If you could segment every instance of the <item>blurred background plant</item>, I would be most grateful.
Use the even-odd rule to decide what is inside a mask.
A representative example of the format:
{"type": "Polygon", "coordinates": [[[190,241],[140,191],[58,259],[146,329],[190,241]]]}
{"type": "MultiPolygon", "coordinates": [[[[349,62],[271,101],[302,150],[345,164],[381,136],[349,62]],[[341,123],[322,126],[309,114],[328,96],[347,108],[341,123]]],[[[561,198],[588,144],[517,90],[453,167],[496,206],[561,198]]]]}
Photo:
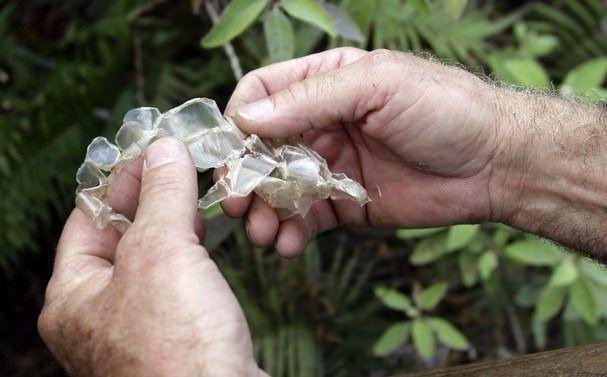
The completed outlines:
{"type": "MultiPolygon", "coordinates": [[[[144,104],[166,109],[195,96],[212,97],[223,107],[241,74],[263,65],[338,46],[351,45],[367,49],[387,48],[431,55],[511,85],[551,91],[569,97],[592,102],[607,99],[604,86],[607,69],[607,4],[602,0],[552,0],[540,2],[482,0],[199,0],[171,2],[164,0],[69,0],[65,2],[0,0],[0,280],[3,286],[0,315],[0,374],[53,376],[63,374],[36,334],[35,322],[51,267],[56,239],[73,203],[74,174],[88,142],[95,135],[112,135],[127,109],[144,104]]],[[[337,230],[318,237],[298,260],[282,260],[270,250],[251,247],[238,220],[229,220],[216,208],[204,213],[209,220],[207,244],[240,299],[252,328],[257,359],[272,376],[381,375],[521,354],[534,351],[607,339],[607,300],[601,293],[607,286],[607,271],[587,258],[566,253],[557,246],[499,224],[461,225],[436,229],[366,230],[337,230]]],[[[200,179],[202,189],[208,186],[208,176],[200,179]]]]}

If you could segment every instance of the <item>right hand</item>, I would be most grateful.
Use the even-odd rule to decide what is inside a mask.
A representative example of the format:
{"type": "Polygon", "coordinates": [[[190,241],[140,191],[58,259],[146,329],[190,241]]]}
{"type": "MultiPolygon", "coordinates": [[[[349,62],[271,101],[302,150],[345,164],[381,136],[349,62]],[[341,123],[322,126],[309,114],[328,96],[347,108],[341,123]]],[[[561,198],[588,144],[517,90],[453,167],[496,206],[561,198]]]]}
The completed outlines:
{"type": "Polygon", "coordinates": [[[263,138],[281,138],[302,134],[305,142],[326,159],[332,171],[344,173],[363,184],[373,200],[362,208],[350,201],[317,201],[304,219],[298,215],[280,223],[275,211],[259,197],[233,198],[223,202],[223,209],[230,216],[247,216],[247,233],[252,242],[261,246],[274,242],[278,253],[288,257],[297,255],[314,235],[342,224],[357,226],[424,227],[486,220],[494,217],[498,193],[493,191],[492,173],[497,164],[494,157],[503,149],[496,89],[464,70],[403,53],[381,50],[370,52],[352,48],[341,48],[272,65],[250,72],[239,83],[226,109],[226,114],[234,117],[236,123],[245,133],[254,133],[263,138]]]}

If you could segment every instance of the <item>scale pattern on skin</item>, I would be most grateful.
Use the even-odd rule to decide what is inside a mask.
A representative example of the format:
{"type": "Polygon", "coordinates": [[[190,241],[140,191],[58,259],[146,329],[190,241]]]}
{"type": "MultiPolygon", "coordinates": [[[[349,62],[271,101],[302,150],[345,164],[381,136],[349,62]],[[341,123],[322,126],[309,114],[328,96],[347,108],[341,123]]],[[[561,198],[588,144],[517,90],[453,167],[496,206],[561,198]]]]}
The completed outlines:
{"type": "Polygon", "coordinates": [[[244,197],[254,192],[276,209],[281,219],[298,214],[304,216],[314,201],[321,199],[347,199],[356,201],[362,206],[369,201],[367,191],[357,182],[340,173],[332,173],[323,158],[301,142],[282,144],[277,141],[263,141],[256,134],[247,135],[241,132],[228,117],[223,116],[214,101],[206,98],[194,98],[164,113],[153,107],[143,107],[130,110],[125,116],[115,138],[115,145],[103,137],[96,137],[88,147],[85,159],[77,173],[76,206],[91,218],[99,229],[111,224],[124,233],[131,223],[125,216],[114,211],[104,200],[111,172],[119,169],[127,162],[142,154],[153,141],[162,136],[170,136],[180,140],[187,146],[197,171],[203,172],[211,168],[225,167],[226,172],[207,192],[198,202],[199,208],[207,208],[230,197],[244,197]]]}

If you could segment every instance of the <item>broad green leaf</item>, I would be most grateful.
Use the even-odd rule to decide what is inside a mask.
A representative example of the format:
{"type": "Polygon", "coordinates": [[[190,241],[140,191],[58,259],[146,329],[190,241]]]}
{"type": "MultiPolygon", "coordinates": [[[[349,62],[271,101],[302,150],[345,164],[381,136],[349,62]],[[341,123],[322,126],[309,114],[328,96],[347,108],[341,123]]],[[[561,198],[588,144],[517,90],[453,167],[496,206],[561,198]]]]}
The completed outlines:
{"type": "Polygon", "coordinates": [[[346,0],[342,2],[343,9],[350,15],[353,20],[358,26],[365,36],[368,34],[369,28],[373,18],[375,6],[375,0],[346,0]]]}
{"type": "Polygon", "coordinates": [[[453,20],[459,20],[462,15],[466,7],[468,0],[443,0],[442,5],[446,14],[453,20]]]}
{"type": "Polygon", "coordinates": [[[516,84],[533,87],[543,88],[547,87],[550,83],[548,75],[544,69],[535,59],[527,58],[516,58],[514,59],[510,59],[503,62],[503,67],[508,73],[514,84],[516,84]]]}
{"type": "Polygon", "coordinates": [[[595,324],[597,320],[596,309],[596,304],[591,292],[583,279],[578,279],[569,287],[569,299],[573,308],[587,324],[591,325],[595,324]]]}
{"type": "Polygon", "coordinates": [[[559,41],[557,37],[550,35],[542,35],[533,37],[526,41],[522,47],[524,51],[525,51],[534,56],[539,57],[547,55],[553,51],[558,45],[559,41]]]}
{"type": "Polygon", "coordinates": [[[535,310],[534,316],[538,321],[546,322],[559,312],[562,306],[566,291],[564,287],[544,287],[540,294],[535,310]]]}
{"type": "Polygon", "coordinates": [[[434,351],[435,341],[434,336],[432,333],[431,329],[425,321],[424,319],[417,319],[413,321],[412,328],[412,337],[414,345],[417,351],[424,359],[428,359],[432,357],[434,351]]]}
{"type": "Polygon", "coordinates": [[[477,265],[479,257],[475,254],[470,252],[463,252],[458,254],[458,264],[460,268],[462,282],[468,287],[472,286],[477,280],[477,265]]]}
{"type": "Polygon", "coordinates": [[[228,42],[243,32],[249,25],[253,23],[268,4],[268,0],[232,0],[229,4],[222,12],[217,23],[213,27],[209,33],[202,38],[202,46],[206,48],[211,48],[220,46],[228,42]]]}
{"type": "Polygon", "coordinates": [[[495,230],[492,236],[492,241],[495,246],[499,248],[502,248],[507,242],[509,238],[513,235],[514,231],[510,228],[504,225],[499,224],[495,230]]]}
{"type": "Polygon", "coordinates": [[[435,308],[445,295],[447,291],[448,285],[444,282],[439,282],[441,283],[436,283],[424,289],[418,296],[418,300],[419,307],[425,310],[431,310],[435,308]]]}
{"type": "Polygon", "coordinates": [[[437,317],[432,317],[427,319],[428,323],[435,333],[439,341],[444,344],[450,348],[458,350],[464,350],[468,348],[469,344],[468,340],[466,338],[458,329],[445,319],[437,317]]]}
{"type": "Polygon", "coordinates": [[[477,233],[480,227],[478,224],[464,224],[462,225],[456,225],[449,228],[447,237],[446,246],[447,250],[456,250],[461,248],[469,243],[474,237],[477,233]]]}
{"type": "Polygon", "coordinates": [[[340,8],[332,3],[324,2],[323,5],[332,23],[333,27],[337,34],[346,39],[359,42],[364,42],[365,38],[356,24],[352,20],[349,15],[340,8]]]}
{"type": "Polygon", "coordinates": [[[385,287],[377,286],[374,290],[375,295],[383,304],[389,308],[396,310],[403,311],[408,313],[412,311],[413,307],[410,300],[407,296],[396,290],[385,287]]]}
{"type": "Polygon", "coordinates": [[[585,276],[602,285],[607,286],[607,268],[603,265],[599,263],[588,258],[582,258],[578,263],[579,268],[581,273],[585,276]]]}
{"type": "Polygon", "coordinates": [[[410,324],[407,322],[400,322],[389,326],[375,343],[373,347],[373,354],[377,356],[385,356],[393,352],[404,343],[407,341],[410,331],[410,324]]]}
{"type": "Polygon", "coordinates": [[[293,17],[313,25],[323,30],[331,36],[336,36],[336,32],[329,16],[325,10],[319,2],[312,0],[281,0],[280,3],[284,10],[293,17]]]}
{"type": "Polygon", "coordinates": [[[498,266],[498,261],[497,257],[493,251],[487,251],[483,253],[478,262],[478,270],[481,277],[484,281],[488,280],[492,273],[498,266]]]}
{"type": "Polygon", "coordinates": [[[554,270],[552,274],[548,283],[549,286],[557,287],[558,286],[566,286],[570,284],[576,280],[578,276],[578,270],[570,257],[566,257],[554,270]]]}
{"type": "Polygon", "coordinates": [[[414,265],[424,265],[433,262],[449,252],[446,247],[446,234],[442,233],[425,239],[416,244],[410,256],[409,261],[414,265]]]}
{"type": "Polygon", "coordinates": [[[420,228],[418,229],[398,229],[396,233],[396,237],[403,239],[412,239],[419,238],[424,236],[433,234],[445,229],[446,228],[420,228]]]}
{"type": "Polygon", "coordinates": [[[605,80],[607,73],[607,58],[603,57],[586,61],[569,72],[565,78],[562,85],[563,90],[567,91],[568,90],[576,94],[582,94],[587,91],[600,87],[605,80]]]}
{"type": "Polygon", "coordinates": [[[571,300],[567,300],[569,301],[565,304],[562,316],[565,321],[576,321],[581,319],[579,318],[581,318],[579,314],[573,306],[571,300]]]}
{"type": "Polygon", "coordinates": [[[504,250],[504,255],[509,258],[518,262],[534,266],[546,266],[555,265],[561,261],[564,257],[564,252],[554,245],[538,239],[529,239],[515,242],[507,246],[504,250]]]}
{"type": "Polygon", "coordinates": [[[272,62],[277,62],[290,59],[294,56],[295,48],[294,31],[290,21],[277,6],[270,11],[267,11],[264,18],[264,32],[266,43],[268,49],[269,57],[272,62]]]}

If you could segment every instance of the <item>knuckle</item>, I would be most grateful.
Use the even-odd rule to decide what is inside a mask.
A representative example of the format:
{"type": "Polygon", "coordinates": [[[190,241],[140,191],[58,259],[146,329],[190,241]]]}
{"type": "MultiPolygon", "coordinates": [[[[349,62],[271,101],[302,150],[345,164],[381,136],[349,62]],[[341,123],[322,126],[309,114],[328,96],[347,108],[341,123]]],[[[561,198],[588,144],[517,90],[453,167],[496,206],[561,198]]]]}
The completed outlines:
{"type": "Polygon", "coordinates": [[[383,71],[387,68],[395,66],[400,66],[403,62],[404,59],[406,59],[407,55],[401,52],[398,52],[386,49],[377,49],[372,51],[368,54],[366,58],[366,62],[370,65],[372,69],[377,70],[383,71]]]}
{"type": "Polygon", "coordinates": [[[345,46],[343,47],[336,48],[337,51],[344,54],[354,54],[363,53],[367,51],[355,47],[345,46]]]}
{"type": "Polygon", "coordinates": [[[57,325],[57,316],[45,305],[42,309],[38,317],[37,324],[38,331],[43,339],[48,342],[51,339],[57,325]]]}

